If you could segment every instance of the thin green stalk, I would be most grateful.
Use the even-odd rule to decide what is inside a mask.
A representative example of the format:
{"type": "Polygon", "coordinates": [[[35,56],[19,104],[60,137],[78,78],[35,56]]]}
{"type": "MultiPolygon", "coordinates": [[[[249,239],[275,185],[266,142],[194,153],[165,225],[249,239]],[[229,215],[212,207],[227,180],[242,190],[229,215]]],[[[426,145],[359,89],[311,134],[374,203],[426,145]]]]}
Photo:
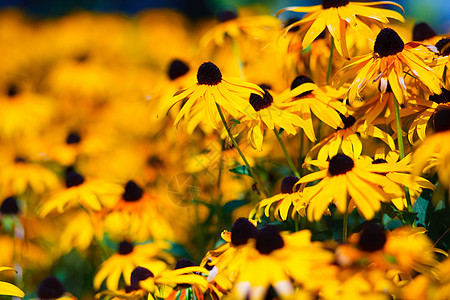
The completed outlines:
{"type": "Polygon", "coordinates": [[[298,221],[299,216],[297,212],[294,217],[295,232],[299,231],[299,219],[298,221]]]}
{"type": "MultiPolygon", "coordinates": [[[[399,110],[399,104],[394,94],[394,106],[396,121],[397,134],[399,153],[400,151],[400,159],[403,159],[405,156],[403,140],[401,122],[399,110]]],[[[405,195],[407,202],[407,208],[409,212],[413,212],[413,208],[411,203],[411,199],[409,191],[409,190],[406,186],[404,187],[405,191],[405,195]]]]}
{"type": "Polygon", "coordinates": [[[253,168],[250,166],[247,160],[239,147],[230,130],[225,119],[221,109],[219,105],[217,104],[216,104],[220,117],[231,140],[234,146],[240,155],[248,169],[252,177],[254,178],[261,189],[264,195],[268,198],[271,196],[270,194],[262,182],[260,178],[253,168]]]}
{"type": "Polygon", "coordinates": [[[277,129],[274,128],[273,131],[282,149],[290,167],[296,177],[300,178],[301,177],[293,162],[288,153],[284,143],[281,138],[280,134],[277,129]]]}
{"type": "Polygon", "coordinates": [[[332,61],[334,49],[334,39],[331,35],[330,53],[328,65],[327,75],[326,79],[326,83],[329,84],[330,77],[331,75],[332,65],[332,61]]]}
{"type": "Polygon", "coordinates": [[[349,215],[348,208],[349,203],[347,200],[345,212],[343,218],[343,242],[345,243],[347,242],[348,232],[348,219],[349,215]]]}

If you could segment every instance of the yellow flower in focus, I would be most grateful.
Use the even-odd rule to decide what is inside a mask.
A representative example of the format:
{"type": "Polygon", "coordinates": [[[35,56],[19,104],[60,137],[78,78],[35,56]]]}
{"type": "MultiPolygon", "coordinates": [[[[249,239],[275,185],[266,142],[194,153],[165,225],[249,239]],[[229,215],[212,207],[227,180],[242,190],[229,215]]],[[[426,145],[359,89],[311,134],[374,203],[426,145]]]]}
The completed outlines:
{"type": "Polygon", "coordinates": [[[216,105],[218,105],[231,115],[236,118],[243,114],[251,118],[255,118],[255,112],[253,108],[247,100],[252,92],[262,96],[263,92],[262,89],[255,85],[244,81],[238,78],[223,78],[219,68],[211,62],[205,62],[199,68],[197,74],[197,83],[178,94],[173,97],[166,107],[170,107],[183,100],[188,98],[175,119],[175,125],[177,125],[183,117],[187,122],[187,132],[192,133],[199,123],[207,120],[209,125],[217,129],[220,118],[216,105]]]}
{"type": "Polygon", "coordinates": [[[392,193],[391,197],[403,195],[403,189],[397,184],[387,179],[383,174],[396,169],[391,166],[382,164],[369,166],[363,157],[354,160],[350,157],[344,154],[338,154],[331,158],[329,162],[316,160],[309,163],[320,168],[320,171],[303,176],[297,183],[306,183],[321,179],[317,184],[307,187],[303,190],[303,196],[308,203],[307,210],[308,219],[317,221],[321,219],[329,204],[334,203],[341,214],[345,213],[347,209],[356,206],[359,212],[365,219],[370,220],[381,207],[381,202],[388,202],[391,198],[382,190],[388,190],[392,193]]]}
{"type": "Polygon", "coordinates": [[[334,78],[334,82],[339,86],[345,83],[351,78],[355,77],[352,82],[346,96],[350,102],[362,98],[360,92],[370,83],[380,80],[380,89],[382,94],[386,92],[389,84],[396,98],[400,104],[405,103],[406,93],[407,89],[404,78],[404,70],[406,66],[419,82],[420,81],[433,93],[440,93],[442,82],[430,67],[426,65],[422,58],[414,52],[427,51],[427,48],[421,44],[416,42],[410,42],[405,44],[397,33],[392,28],[386,28],[381,30],[376,39],[374,44],[373,53],[354,58],[339,71],[334,78]]]}
{"type": "MultiPolygon", "coordinates": [[[[10,283],[6,282],[0,281],[0,295],[4,295],[23,298],[25,295],[25,293],[20,289],[14,285],[10,283]]],[[[11,270],[15,270],[13,268],[5,267],[0,267],[0,272],[11,270]]]]}
{"type": "Polygon", "coordinates": [[[328,29],[334,40],[334,44],[340,55],[349,58],[346,35],[352,34],[349,28],[358,33],[366,39],[374,39],[374,33],[370,26],[372,23],[381,26],[389,23],[388,18],[395,19],[404,22],[403,16],[395,11],[373,7],[385,4],[391,4],[403,9],[399,4],[390,1],[364,2],[351,2],[348,0],[322,0],[322,4],[309,7],[287,7],[277,12],[277,16],[286,11],[308,13],[300,20],[293,23],[284,30],[286,34],[292,27],[298,26],[305,28],[302,43],[303,50],[313,42],[315,38],[321,34],[323,30],[328,29]]]}

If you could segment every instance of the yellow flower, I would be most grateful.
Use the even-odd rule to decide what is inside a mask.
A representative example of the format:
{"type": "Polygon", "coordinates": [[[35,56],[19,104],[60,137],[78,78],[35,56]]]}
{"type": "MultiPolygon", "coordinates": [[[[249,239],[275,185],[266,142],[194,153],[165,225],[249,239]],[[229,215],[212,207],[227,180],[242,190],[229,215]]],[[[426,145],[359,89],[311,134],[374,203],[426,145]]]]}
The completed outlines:
{"type": "MultiPolygon", "coordinates": [[[[0,281],[0,295],[5,295],[10,296],[19,297],[23,298],[25,295],[25,293],[20,289],[14,285],[10,283],[6,282],[0,281]]],[[[0,272],[11,270],[15,270],[13,268],[5,267],[0,267],[0,272]]]]}
{"type": "Polygon", "coordinates": [[[450,38],[443,38],[437,42],[435,46],[439,52],[437,56],[433,61],[431,64],[437,75],[445,81],[443,82],[450,82],[450,38]],[[446,75],[445,79],[444,75],[446,75]]]}
{"type": "Polygon", "coordinates": [[[118,244],[118,252],[110,257],[104,262],[103,262],[94,278],[94,288],[98,290],[105,279],[106,279],[106,287],[110,290],[117,290],[119,287],[119,281],[122,274],[126,285],[131,285],[131,274],[134,269],[139,266],[152,270],[155,275],[166,269],[167,265],[168,264],[159,258],[171,260],[170,255],[166,255],[161,251],[168,249],[169,245],[164,242],[156,242],[139,245],[134,245],[126,241],[123,241],[118,244]]]}
{"type": "Polygon", "coordinates": [[[381,93],[385,93],[389,84],[396,98],[400,104],[405,102],[407,88],[404,79],[404,70],[405,66],[409,69],[416,79],[421,81],[432,93],[440,93],[442,82],[437,76],[431,68],[427,66],[421,57],[414,52],[417,51],[428,51],[422,44],[415,42],[404,43],[397,33],[392,28],[385,28],[380,31],[374,44],[373,53],[354,58],[342,69],[335,76],[334,81],[340,86],[345,83],[351,78],[355,76],[346,95],[350,102],[362,98],[360,92],[370,83],[380,80],[380,87],[381,93]]]}
{"type": "Polygon", "coordinates": [[[81,205],[90,210],[98,211],[104,206],[112,206],[122,191],[124,190],[120,185],[103,179],[89,178],[85,179],[81,174],[69,167],[66,172],[65,177],[65,182],[66,188],[52,193],[49,198],[44,201],[42,205],[39,213],[42,218],[48,215],[51,211],[56,210],[61,213],[70,207],[81,205]]]}
{"type": "Polygon", "coordinates": [[[256,117],[252,118],[244,117],[241,121],[248,131],[247,136],[247,140],[253,147],[259,151],[262,151],[262,145],[263,141],[264,129],[276,129],[275,124],[276,125],[285,130],[288,134],[295,135],[297,131],[294,125],[298,127],[304,127],[304,121],[297,115],[284,111],[278,107],[278,104],[274,100],[271,94],[264,88],[264,93],[263,97],[257,94],[252,93],[250,96],[249,102],[256,112],[256,117]]]}
{"type": "Polygon", "coordinates": [[[381,208],[381,202],[389,201],[386,193],[382,190],[389,190],[392,196],[399,196],[403,195],[403,189],[379,173],[386,173],[394,169],[392,166],[386,166],[381,164],[368,166],[364,158],[354,160],[348,156],[343,154],[336,154],[329,162],[321,161],[311,161],[309,164],[319,167],[320,171],[303,176],[297,183],[305,183],[321,179],[323,179],[315,185],[307,187],[303,190],[304,197],[308,203],[307,210],[307,215],[309,220],[320,220],[330,203],[334,203],[342,215],[347,209],[356,206],[363,217],[368,220],[373,218],[376,211],[381,208]],[[351,199],[350,203],[348,200],[349,195],[351,199]]]}
{"type": "Polygon", "coordinates": [[[216,104],[236,118],[243,114],[252,118],[256,116],[253,108],[247,100],[252,92],[262,96],[263,92],[262,89],[255,85],[244,81],[238,78],[223,78],[219,68],[211,62],[205,62],[199,68],[197,74],[197,83],[178,94],[173,97],[166,107],[170,107],[183,100],[188,98],[175,119],[175,126],[179,123],[182,118],[185,118],[188,123],[187,128],[188,133],[192,133],[200,122],[207,120],[213,128],[218,128],[218,124],[220,119],[216,104]]]}
{"type": "Polygon", "coordinates": [[[351,28],[355,32],[359,33],[365,38],[373,40],[374,34],[370,26],[374,23],[380,26],[389,23],[388,18],[394,19],[404,22],[404,17],[395,11],[373,7],[378,5],[389,4],[397,6],[404,10],[399,4],[389,1],[379,1],[371,3],[359,2],[351,2],[347,0],[323,0],[321,5],[309,7],[288,7],[277,12],[277,16],[286,11],[308,13],[300,20],[293,23],[284,30],[286,34],[292,27],[299,26],[304,29],[305,35],[303,36],[302,47],[306,48],[313,42],[315,38],[321,34],[323,30],[328,29],[334,40],[334,45],[341,56],[349,57],[346,37],[349,33],[348,29],[351,28]]]}
{"type": "Polygon", "coordinates": [[[343,128],[344,125],[339,114],[347,115],[347,110],[343,103],[333,97],[338,95],[340,91],[334,91],[329,87],[319,87],[313,83],[312,79],[302,75],[295,78],[291,85],[290,90],[287,90],[278,97],[280,107],[289,112],[300,113],[300,117],[306,122],[302,129],[311,141],[316,141],[312,120],[312,113],[325,123],[335,129],[339,127],[343,128]]]}

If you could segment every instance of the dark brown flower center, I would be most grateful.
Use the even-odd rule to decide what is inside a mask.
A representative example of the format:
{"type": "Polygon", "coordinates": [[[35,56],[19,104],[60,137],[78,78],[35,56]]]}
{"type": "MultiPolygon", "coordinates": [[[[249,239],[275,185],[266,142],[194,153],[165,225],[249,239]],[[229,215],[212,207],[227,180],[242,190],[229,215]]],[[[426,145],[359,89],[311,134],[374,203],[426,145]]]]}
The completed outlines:
{"type": "Polygon", "coordinates": [[[420,42],[431,38],[435,36],[436,36],[436,32],[426,23],[424,22],[420,22],[422,23],[417,23],[414,25],[413,32],[413,41],[418,41],[420,42]]]}
{"type": "Polygon", "coordinates": [[[350,115],[347,117],[341,114],[340,115],[340,116],[344,124],[344,129],[350,128],[351,127],[355,124],[356,120],[355,117],[354,117],[350,115]]]}
{"type": "Polygon", "coordinates": [[[434,113],[434,124],[435,132],[441,132],[450,130],[450,108],[443,108],[434,113]]]}
{"type": "MultiPolygon", "coordinates": [[[[293,80],[293,81],[290,88],[292,90],[305,83],[314,83],[312,79],[306,76],[302,75],[298,76],[293,80]]],[[[312,93],[312,91],[306,91],[296,96],[296,98],[301,98],[308,95],[312,93]]]]}
{"type": "Polygon", "coordinates": [[[354,163],[353,159],[348,156],[344,154],[339,153],[332,158],[331,159],[329,163],[329,167],[328,172],[329,170],[330,175],[334,176],[344,174],[353,169],[354,165],[354,163]]]}
{"type": "Polygon", "coordinates": [[[444,88],[441,88],[442,92],[439,94],[434,94],[430,96],[429,95],[429,100],[439,104],[444,104],[449,102],[450,100],[450,91],[444,88]]]}
{"type": "Polygon", "coordinates": [[[256,243],[255,248],[262,254],[266,254],[266,255],[270,254],[274,250],[282,248],[284,246],[284,242],[282,238],[279,233],[279,231],[274,225],[268,225],[258,231],[256,238],[256,243]]]}
{"type": "Polygon", "coordinates": [[[20,93],[20,89],[18,85],[14,83],[11,83],[8,87],[6,93],[8,96],[8,97],[12,98],[20,93]]]}
{"type": "Polygon", "coordinates": [[[257,94],[251,93],[249,100],[250,103],[255,110],[256,111],[270,107],[273,102],[273,98],[271,94],[265,89],[263,89],[264,92],[263,97],[257,94]]]}
{"type": "Polygon", "coordinates": [[[257,228],[249,221],[245,218],[238,218],[234,223],[231,230],[231,243],[236,246],[243,245],[247,243],[250,238],[254,238],[255,237],[257,232],[257,228]]]}
{"type": "Polygon", "coordinates": [[[188,65],[182,61],[178,59],[174,59],[170,64],[167,73],[170,79],[170,80],[174,80],[188,73],[189,69],[188,65]]]}
{"type": "Polygon", "coordinates": [[[125,191],[122,195],[122,197],[125,201],[130,202],[134,202],[139,201],[142,197],[143,193],[143,189],[136,184],[133,180],[131,180],[127,182],[125,186],[125,191]]]}
{"type": "Polygon", "coordinates": [[[322,0],[322,5],[323,9],[328,9],[333,7],[335,8],[347,5],[349,2],[349,0],[322,0]]]}
{"type": "Polygon", "coordinates": [[[78,186],[84,183],[85,179],[82,175],[78,173],[71,168],[68,168],[67,172],[66,170],[66,174],[65,183],[67,188],[72,188],[70,187],[78,186]]]}
{"type": "Polygon", "coordinates": [[[294,192],[294,185],[298,182],[299,178],[295,176],[292,175],[284,177],[281,183],[281,193],[287,193],[291,194],[298,190],[299,189],[299,185],[294,192]]]}
{"type": "Polygon", "coordinates": [[[360,234],[360,239],[359,237],[358,245],[359,249],[364,250],[362,251],[372,252],[383,249],[386,242],[386,235],[384,231],[376,224],[370,223],[360,234]]]}
{"type": "Polygon", "coordinates": [[[374,52],[378,54],[381,57],[385,57],[390,55],[394,55],[404,50],[404,43],[400,37],[393,29],[389,28],[384,28],[378,33],[374,46],[374,52]]]}
{"type": "Polygon", "coordinates": [[[442,56],[446,56],[450,55],[450,38],[444,38],[440,40],[435,45],[438,50],[440,55],[442,56]]]}
{"type": "Polygon", "coordinates": [[[221,22],[228,22],[226,21],[232,20],[237,18],[237,14],[236,11],[232,10],[226,10],[221,12],[217,15],[217,19],[221,22]]]}
{"type": "Polygon", "coordinates": [[[178,269],[189,267],[197,266],[197,264],[191,260],[186,258],[182,258],[178,260],[175,267],[175,270],[178,269]]]}
{"type": "Polygon", "coordinates": [[[372,161],[372,164],[377,164],[386,163],[388,162],[384,159],[381,158],[377,159],[376,159],[372,161]]]}
{"type": "Polygon", "coordinates": [[[16,197],[7,197],[2,203],[0,207],[0,210],[1,214],[16,215],[20,212],[20,211],[17,199],[16,197]]]}
{"type": "Polygon", "coordinates": [[[126,241],[123,241],[118,244],[118,254],[122,255],[126,255],[132,253],[134,248],[133,244],[130,243],[126,241]]]}
{"type": "Polygon", "coordinates": [[[61,282],[55,277],[54,276],[50,276],[46,278],[40,283],[40,284],[38,288],[37,294],[40,299],[57,299],[63,296],[65,292],[65,289],[61,282]]]}
{"type": "Polygon", "coordinates": [[[154,277],[154,274],[149,270],[143,267],[138,266],[132,271],[130,280],[131,282],[130,286],[126,286],[126,292],[128,293],[132,291],[138,290],[140,289],[139,282],[145,280],[150,277],[154,277]]]}
{"type": "Polygon", "coordinates": [[[197,74],[197,80],[199,84],[210,85],[216,85],[221,82],[222,78],[222,75],[220,70],[214,63],[210,62],[204,62],[199,68],[197,74]]]}
{"type": "Polygon", "coordinates": [[[76,144],[80,143],[81,140],[81,136],[76,132],[71,132],[67,135],[66,140],[66,144],[76,144]]]}

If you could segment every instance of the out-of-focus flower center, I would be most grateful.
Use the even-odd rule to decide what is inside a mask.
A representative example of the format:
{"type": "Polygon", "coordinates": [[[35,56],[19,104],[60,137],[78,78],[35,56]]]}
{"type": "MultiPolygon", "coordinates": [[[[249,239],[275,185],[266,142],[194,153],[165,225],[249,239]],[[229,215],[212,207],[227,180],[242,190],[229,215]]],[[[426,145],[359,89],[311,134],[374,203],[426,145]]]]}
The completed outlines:
{"type": "Polygon", "coordinates": [[[443,108],[434,113],[434,124],[435,132],[441,132],[450,130],[450,108],[443,108]]]}
{"type": "Polygon", "coordinates": [[[138,290],[140,289],[139,282],[144,280],[150,277],[154,277],[154,274],[149,270],[143,267],[142,267],[137,266],[132,272],[130,282],[131,280],[131,285],[126,287],[126,291],[127,293],[133,291],[138,290]]]}
{"type": "Polygon", "coordinates": [[[356,120],[355,117],[354,117],[350,115],[347,117],[343,116],[345,115],[340,114],[340,116],[344,124],[344,129],[350,128],[351,127],[355,124],[356,120]]]}
{"type": "Polygon", "coordinates": [[[57,299],[63,296],[65,292],[65,289],[61,282],[55,277],[53,276],[49,276],[42,281],[38,288],[37,294],[40,299],[57,299]]]}
{"type": "Polygon", "coordinates": [[[66,176],[65,183],[67,188],[72,188],[70,187],[78,186],[84,183],[85,179],[83,176],[72,169],[69,168],[66,172],[66,176]]]}
{"type": "Polygon", "coordinates": [[[136,184],[133,180],[131,180],[127,182],[125,186],[125,191],[122,195],[122,197],[125,201],[130,202],[134,202],[139,201],[142,197],[143,193],[143,189],[136,184]]]}
{"type": "Polygon", "coordinates": [[[450,38],[444,38],[440,40],[435,45],[438,50],[440,55],[442,56],[446,56],[450,55],[450,38]]]}
{"type": "Polygon", "coordinates": [[[134,248],[134,246],[130,243],[126,241],[123,241],[119,243],[118,248],[118,254],[122,255],[126,255],[132,253],[134,248]]]}
{"type": "Polygon", "coordinates": [[[221,22],[223,23],[224,22],[238,18],[237,17],[237,13],[235,11],[231,10],[226,10],[221,12],[217,15],[217,19],[221,22]]]}
{"type": "Polygon", "coordinates": [[[8,97],[12,98],[20,93],[20,89],[19,86],[14,83],[11,83],[8,87],[6,93],[8,96],[8,97]]]}
{"type": "Polygon", "coordinates": [[[429,95],[429,100],[435,102],[439,104],[444,104],[449,102],[450,98],[450,91],[444,88],[441,88],[442,92],[439,94],[434,94],[430,96],[429,95]]]}
{"type": "Polygon", "coordinates": [[[236,246],[243,245],[247,243],[250,238],[254,238],[255,237],[257,232],[257,228],[249,221],[245,218],[238,218],[234,223],[231,230],[231,243],[236,246]]]}
{"type": "Polygon", "coordinates": [[[271,225],[267,225],[267,226],[258,231],[256,238],[256,243],[255,248],[262,254],[266,254],[266,255],[270,254],[274,250],[282,248],[284,245],[284,241],[280,235],[278,230],[275,226],[271,225]]]}
{"type": "MultiPolygon", "coordinates": [[[[302,75],[298,76],[293,80],[293,81],[290,88],[292,90],[301,85],[305,83],[314,83],[312,79],[306,76],[302,75]]],[[[312,91],[306,91],[296,96],[296,98],[301,98],[308,95],[312,93],[312,91]]]]}
{"type": "Polygon", "coordinates": [[[197,80],[199,84],[210,85],[216,85],[221,82],[222,78],[222,75],[220,70],[214,63],[210,62],[204,62],[199,68],[197,74],[197,80]]]}
{"type": "Polygon", "coordinates": [[[332,158],[331,159],[329,163],[329,167],[328,172],[329,170],[330,175],[334,176],[344,174],[353,169],[354,165],[354,163],[353,159],[348,156],[344,154],[339,153],[332,158]]]}
{"type": "Polygon", "coordinates": [[[173,59],[169,66],[169,67],[167,71],[168,77],[169,75],[170,80],[174,80],[186,74],[189,70],[189,68],[187,64],[182,61],[178,59],[173,59]]]}
{"type": "Polygon", "coordinates": [[[198,265],[194,262],[186,258],[182,258],[178,260],[175,267],[175,270],[178,269],[189,267],[197,266],[198,265]]]}
{"type": "Polygon", "coordinates": [[[328,9],[333,7],[336,8],[338,7],[347,5],[349,2],[349,0],[322,0],[322,5],[323,9],[328,9]]]}
{"type": "Polygon", "coordinates": [[[270,107],[270,106],[273,102],[273,98],[272,96],[267,90],[263,89],[264,93],[263,97],[257,94],[252,93],[250,96],[249,102],[255,110],[256,111],[270,107]]]}
{"type": "Polygon", "coordinates": [[[386,237],[385,233],[378,225],[374,224],[369,224],[360,234],[360,239],[359,237],[358,245],[359,249],[365,251],[369,252],[373,252],[379,250],[383,248],[386,242],[386,237]]]}
{"type": "Polygon", "coordinates": [[[404,50],[404,43],[400,37],[393,29],[389,28],[383,28],[377,36],[374,46],[374,52],[378,54],[381,57],[385,57],[390,55],[394,55],[404,50]]]}
{"type": "Polygon", "coordinates": [[[421,23],[417,23],[414,25],[413,32],[413,41],[418,41],[420,42],[431,38],[437,35],[436,34],[436,33],[427,23],[423,22],[421,23]]]}
{"type": "Polygon", "coordinates": [[[76,132],[71,132],[67,135],[66,140],[66,144],[76,144],[80,143],[81,140],[81,136],[76,132]]]}
{"type": "MultiPolygon", "coordinates": [[[[298,182],[299,178],[295,176],[291,175],[289,176],[284,177],[281,183],[281,193],[288,193],[290,194],[294,192],[294,185],[298,182]]],[[[296,188],[296,192],[298,190],[299,186],[296,188]]]]}
{"type": "Polygon", "coordinates": [[[12,197],[7,197],[2,203],[0,207],[0,210],[1,214],[16,215],[20,212],[20,211],[16,197],[14,197],[10,196],[12,197]]]}
{"type": "Polygon", "coordinates": [[[384,159],[381,158],[377,159],[376,159],[372,161],[372,164],[377,164],[386,163],[388,162],[384,159]]]}

